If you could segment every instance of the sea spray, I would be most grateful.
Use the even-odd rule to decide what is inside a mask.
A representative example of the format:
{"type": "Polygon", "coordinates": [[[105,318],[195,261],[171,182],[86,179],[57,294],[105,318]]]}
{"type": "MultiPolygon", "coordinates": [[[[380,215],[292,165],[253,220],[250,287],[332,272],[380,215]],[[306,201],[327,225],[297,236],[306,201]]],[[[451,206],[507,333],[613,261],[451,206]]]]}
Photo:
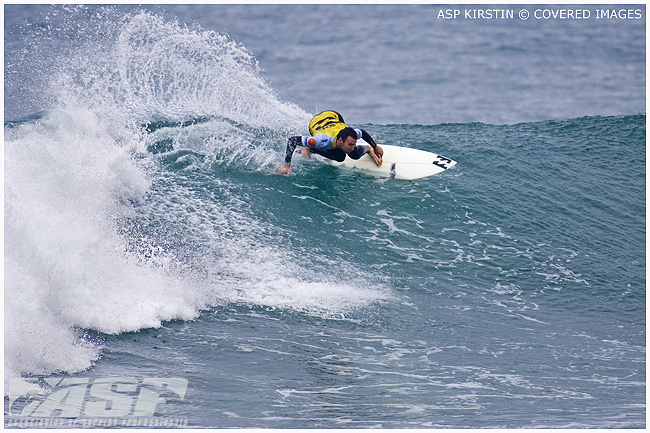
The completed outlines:
{"type": "MultiPolygon", "coordinates": [[[[255,219],[236,182],[220,179],[220,170],[251,171],[271,175],[275,164],[281,160],[286,133],[301,128],[309,116],[293,105],[278,101],[263,79],[253,56],[227,36],[181,25],[144,12],[120,15],[106,7],[90,13],[86,8],[58,8],[49,16],[55,23],[28,34],[37,39],[26,45],[37,50],[42,82],[40,104],[51,109],[28,119],[5,124],[5,282],[6,376],[80,371],[89,368],[101,354],[101,342],[89,340],[83,329],[113,334],[160,326],[164,320],[196,318],[202,309],[225,302],[247,303],[299,310],[318,315],[332,316],[386,297],[385,289],[363,283],[363,275],[342,279],[302,267],[300,255],[282,246],[284,234],[255,219]],[[209,120],[189,128],[163,127],[148,133],[151,124],[176,123],[199,118],[209,120]],[[46,53],[38,50],[38,37],[46,40],[54,58],[45,58],[46,53]],[[162,152],[151,152],[151,146],[164,139],[170,146],[162,152]],[[58,47],[56,40],[74,41],[69,47],[58,47]],[[197,179],[212,186],[197,186],[197,179]]],[[[329,259],[313,253],[318,262],[326,264],[329,259]]]]}
{"type": "Polygon", "coordinates": [[[136,12],[123,17],[112,38],[107,42],[103,41],[107,51],[97,51],[92,44],[75,50],[69,62],[52,76],[52,85],[62,93],[58,99],[67,105],[79,105],[112,115],[122,115],[121,124],[138,124],[156,119],[182,119],[190,117],[216,115],[257,127],[289,128],[299,126],[308,115],[294,105],[280,102],[263,78],[259,67],[252,53],[226,35],[167,21],[148,12],[136,12]]]}

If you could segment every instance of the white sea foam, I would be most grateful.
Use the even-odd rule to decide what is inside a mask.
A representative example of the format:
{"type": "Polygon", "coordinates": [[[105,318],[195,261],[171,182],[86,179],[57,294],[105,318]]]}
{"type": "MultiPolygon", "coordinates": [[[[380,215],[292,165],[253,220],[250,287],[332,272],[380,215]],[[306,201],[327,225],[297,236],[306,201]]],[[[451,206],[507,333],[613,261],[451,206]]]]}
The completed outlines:
{"type": "Polygon", "coordinates": [[[158,326],[161,320],[194,317],[201,304],[201,294],[190,290],[182,277],[163,272],[152,266],[144,266],[138,258],[126,253],[126,240],[116,231],[116,220],[130,209],[122,201],[140,197],[148,187],[148,181],[123,147],[117,146],[107,133],[101,130],[101,122],[77,126],[72,118],[57,112],[43,116],[42,120],[5,131],[5,307],[6,365],[9,371],[40,373],[87,368],[97,355],[97,346],[79,338],[75,328],[88,328],[110,333],[136,330],[147,326],[158,326]]]}
{"type": "MultiPolygon", "coordinates": [[[[150,156],[143,156],[147,141],[137,124],[158,119],[183,119],[195,116],[217,116],[255,128],[262,127],[285,131],[302,124],[308,115],[293,105],[278,101],[259,74],[254,58],[242,46],[221,35],[181,26],[142,12],[107,26],[108,39],[94,47],[92,39],[70,52],[65,64],[52,71],[51,93],[43,97],[57,106],[36,120],[5,129],[5,379],[22,374],[50,374],[57,371],[76,372],[90,367],[101,354],[101,344],[84,337],[83,329],[112,334],[159,326],[163,320],[195,318],[203,308],[222,302],[239,302],[304,311],[313,314],[338,314],[387,296],[382,290],[352,281],[336,281],[325,275],[295,268],[288,252],[273,244],[261,223],[246,215],[242,198],[230,197],[222,203],[208,196],[201,197],[182,187],[172,188],[167,195],[151,188],[159,175],[150,156]],[[142,231],[125,229],[124,222],[154,218],[161,224],[179,224],[188,242],[203,246],[189,268],[182,253],[171,246],[162,246],[142,231]]],[[[224,151],[222,146],[206,139],[204,152],[224,151]]]]}

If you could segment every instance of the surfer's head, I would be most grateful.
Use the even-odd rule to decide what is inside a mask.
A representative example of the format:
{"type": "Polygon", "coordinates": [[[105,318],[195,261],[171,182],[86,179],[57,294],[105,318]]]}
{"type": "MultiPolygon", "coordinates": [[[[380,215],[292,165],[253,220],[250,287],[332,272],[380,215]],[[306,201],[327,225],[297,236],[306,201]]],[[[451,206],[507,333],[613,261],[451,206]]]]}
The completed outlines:
{"type": "Polygon", "coordinates": [[[356,130],[350,127],[346,127],[340,131],[337,135],[336,142],[336,147],[341,149],[347,153],[354,151],[356,144],[358,136],[356,130]]]}

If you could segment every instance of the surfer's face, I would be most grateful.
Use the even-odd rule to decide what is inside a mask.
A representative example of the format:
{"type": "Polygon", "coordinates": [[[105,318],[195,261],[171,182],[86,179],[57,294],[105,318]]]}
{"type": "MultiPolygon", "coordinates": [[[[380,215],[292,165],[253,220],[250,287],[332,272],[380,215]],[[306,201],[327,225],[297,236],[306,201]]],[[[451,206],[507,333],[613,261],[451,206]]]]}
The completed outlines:
{"type": "Polygon", "coordinates": [[[341,149],[347,153],[354,151],[356,144],[356,139],[352,137],[347,137],[345,141],[342,140],[342,138],[338,138],[338,140],[337,147],[341,149]]]}

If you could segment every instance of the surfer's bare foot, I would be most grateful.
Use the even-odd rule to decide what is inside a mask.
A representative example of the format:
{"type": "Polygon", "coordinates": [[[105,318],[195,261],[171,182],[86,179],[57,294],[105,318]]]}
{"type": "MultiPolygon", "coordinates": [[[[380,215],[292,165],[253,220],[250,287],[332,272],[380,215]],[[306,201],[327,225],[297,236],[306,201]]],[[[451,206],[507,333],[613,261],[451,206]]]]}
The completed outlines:
{"type": "Polygon", "coordinates": [[[301,156],[305,158],[310,158],[311,156],[311,149],[310,149],[306,147],[302,147],[301,150],[301,156]]]}

